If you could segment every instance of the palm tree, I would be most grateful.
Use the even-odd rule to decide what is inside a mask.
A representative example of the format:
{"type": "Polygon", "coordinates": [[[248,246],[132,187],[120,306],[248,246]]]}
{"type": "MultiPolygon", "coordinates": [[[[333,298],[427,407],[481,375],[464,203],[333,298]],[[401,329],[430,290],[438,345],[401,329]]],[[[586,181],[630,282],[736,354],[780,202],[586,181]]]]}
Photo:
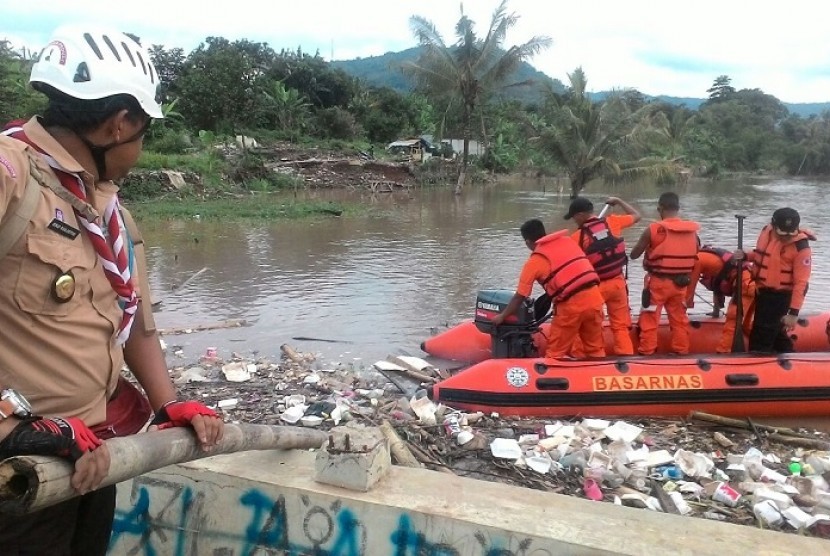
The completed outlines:
{"type": "Polygon", "coordinates": [[[410,17],[410,26],[422,50],[418,60],[403,64],[403,71],[414,78],[419,88],[429,96],[449,98],[453,101],[452,105],[460,104],[463,133],[463,151],[462,164],[455,190],[456,195],[460,193],[465,183],[469,158],[469,144],[471,133],[471,120],[476,108],[486,101],[489,94],[506,85],[506,81],[524,60],[533,56],[552,43],[549,37],[534,37],[522,45],[510,47],[506,50],[502,48],[508,30],[514,26],[518,19],[517,15],[506,11],[507,0],[503,0],[493,14],[488,31],[483,38],[476,34],[473,21],[464,14],[462,5],[460,18],[455,27],[456,42],[450,46],[446,44],[433,23],[421,16],[410,17]]]}
{"type": "Polygon", "coordinates": [[[652,110],[648,104],[633,111],[626,100],[630,96],[630,91],[616,91],[600,103],[593,103],[586,93],[587,80],[583,68],[578,68],[569,75],[570,87],[564,94],[549,93],[547,112],[544,117],[528,122],[537,133],[536,139],[567,172],[570,182],[572,198],[577,196],[589,181],[599,177],[608,180],[629,180],[644,176],[663,177],[675,171],[677,161],[651,156],[641,156],[641,150],[636,140],[642,129],[640,123],[652,110]]]}

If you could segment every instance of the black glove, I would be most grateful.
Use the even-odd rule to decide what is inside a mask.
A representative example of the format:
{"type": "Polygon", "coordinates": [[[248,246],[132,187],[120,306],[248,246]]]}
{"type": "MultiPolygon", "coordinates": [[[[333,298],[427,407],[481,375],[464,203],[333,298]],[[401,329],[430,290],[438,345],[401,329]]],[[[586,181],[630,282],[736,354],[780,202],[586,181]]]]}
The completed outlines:
{"type": "Polygon", "coordinates": [[[103,443],[79,418],[56,418],[44,419],[38,418],[21,421],[0,443],[0,460],[17,455],[40,455],[64,457],[74,462],[87,452],[95,449],[103,443]]]}

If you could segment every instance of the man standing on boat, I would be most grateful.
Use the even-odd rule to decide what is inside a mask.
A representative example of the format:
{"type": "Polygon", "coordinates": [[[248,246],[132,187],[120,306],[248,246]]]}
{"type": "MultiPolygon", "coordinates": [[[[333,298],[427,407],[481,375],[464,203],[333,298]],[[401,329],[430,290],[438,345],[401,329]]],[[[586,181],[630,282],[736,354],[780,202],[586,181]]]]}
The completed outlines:
{"type": "Polygon", "coordinates": [[[63,457],[70,462],[76,497],[23,516],[0,515],[0,552],[4,555],[33,554],[103,556],[107,551],[115,509],[116,486],[99,487],[109,470],[110,456],[104,439],[138,432],[155,410],[153,424],[159,428],[192,427],[203,449],[210,450],[222,436],[222,419],[199,401],[178,401],[149,309],[148,283],[142,278],[139,242],[126,211],[119,204],[116,182],[125,177],[141,155],[143,138],[153,119],[164,117],[155,97],[159,79],[147,50],[135,39],[119,31],[86,26],[58,28],[32,67],[30,83],[49,100],[43,116],[9,125],[0,138],[0,351],[0,460],[16,455],[37,454],[63,457]],[[120,375],[126,364],[150,401],[120,375]]]}
{"type": "MultiPolygon", "coordinates": [[[[746,258],[754,264],[754,274],[757,290],[755,305],[755,316],[749,338],[749,350],[757,352],[793,352],[793,342],[788,333],[794,329],[808,289],[811,272],[811,250],[809,242],[816,239],[812,232],[800,228],[800,215],[795,209],[786,207],[775,210],[770,223],[762,229],[753,252],[747,254],[746,258]]],[[[738,250],[735,255],[742,259],[744,253],[738,250]]]]}
{"type": "MultiPolygon", "coordinates": [[[[704,245],[698,253],[698,259],[691,277],[691,283],[688,288],[686,302],[687,309],[693,307],[698,282],[713,293],[713,306],[716,314],[724,304],[725,298],[730,297],[729,304],[720,341],[716,349],[717,353],[731,353],[736,326],[737,305],[734,295],[737,283],[739,258],[731,251],[704,245]]],[[[741,292],[743,316],[742,328],[747,332],[750,330],[754,312],[754,305],[756,289],[751,267],[748,263],[743,263],[741,273],[741,292]]]]}
{"type": "Polygon", "coordinates": [[[645,253],[644,267],[647,272],[645,278],[642,305],[638,324],[640,329],[639,346],[638,350],[641,355],[653,355],[657,348],[657,331],[661,312],[665,307],[671,334],[671,353],[683,355],[688,354],[690,349],[689,332],[689,321],[686,311],[686,294],[696,262],[699,243],[697,232],[700,226],[697,222],[679,219],[680,203],[676,193],[666,192],[659,197],[657,210],[662,220],[649,224],[630,253],[631,259],[637,259],[645,253]]]}
{"type": "Polygon", "coordinates": [[[622,231],[640,221],[641,215],[633,206],[616,197],[609,197],[605,203],[611,207],[620,206],[626,213],[621,215],[612,214],[602,217],[596,217],[593,204],[588,198],[578,197],[571,202],[568,212],[564,216],[565,221],[572,218],[578,229],[570,236],[583,250],[599,276],[600,282],[600,290],[604,300],[609,322],[613,335],[613,349],[615,355],[634,355],[633,347],[630,334],[631,316],[627,283],[624,273],[627,262],[627,253],[622,231]]]}
{"type": "Polygon", "coordinates": [[[599,287],[599,278],[588,258],[564,229],[546,236],[544,225],[539,219],[532,219],[525,222],[520,229],[522,237],[532,253],[522,269],[516,293],[503,311],[493,318],[492,325],[499,326],[518,309],[524,300],[531,294],[534,282],[539,282],[554,304],[554,316],[551,323],[545,357],[553,358],[565,356],[569,353],[576,339],[580,338],[586,357],[605,357],[602,329],[602,311],[603,299],[599,287]]]}

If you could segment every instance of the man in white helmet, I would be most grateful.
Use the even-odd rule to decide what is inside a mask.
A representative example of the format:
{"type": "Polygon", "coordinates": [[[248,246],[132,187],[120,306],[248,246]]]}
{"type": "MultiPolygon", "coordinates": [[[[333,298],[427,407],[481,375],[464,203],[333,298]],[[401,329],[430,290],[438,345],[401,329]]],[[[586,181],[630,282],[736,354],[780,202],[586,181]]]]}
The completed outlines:
{"type": "Polygon", "coordinates": [[[138,432],[155,411],[152,424],[160,428],[191,426],[206,451],[222,438],[222,422],[213,411],[198,402],[177,400],[149,309],[148,284],[142,278],[141,240],[128,214],[120,206],[114,181],[125,177],[141,155],[143,137],[153,118],[163,117],[155,96],[159,78],[145,48],[124,33],[91,27],[64,27],[57,30],[32,69],[30,84],[49,98],[44,115],[9,125],[0,137],[0,381],[0,460],[19,454],[59,455],[75,463],[72,484],[80,496],[26,516],[0,515],[0,554],[92,555],[106,554],[114,512],[115,487],[97,488],[109,469],[109,455],[101,439],[138,432]],[[146,398],[120,376],[125,363],[146,392],[146,398]]]}

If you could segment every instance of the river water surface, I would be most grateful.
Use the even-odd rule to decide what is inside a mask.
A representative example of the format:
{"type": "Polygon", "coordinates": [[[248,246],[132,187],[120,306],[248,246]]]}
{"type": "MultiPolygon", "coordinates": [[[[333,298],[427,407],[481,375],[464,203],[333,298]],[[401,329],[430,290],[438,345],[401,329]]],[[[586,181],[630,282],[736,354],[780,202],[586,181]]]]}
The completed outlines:
{"type": "MultiPolygon", "coordinates": [[[[209,346],[220,346],[220,356],[229,357],[229,351],[279,358],[280,345],[287,343],[300,350],[319,353],[327,361],[367,365],[390,354],[423,355],[418,344],[430,335],[471,316],[477,290],[493,288],[514,290],[520,269],[528,254],[517,228],[528,218],[540,217],[551,232],[572,223],[561,220],[570,200],[553,182],[515,180],[469,188],[458,198],[446,187],[370,197],[348,192],[329,192],[330,196],[347,195],[377,207],[372,216],[267,222],[240,222],[201,219],[141,223],[147,244],[155,299],[162,302],[156,315],[160,328],[190,327],[243,318],[249,326],[167,337],[168,344],[182,345],[185,358],[196,359],[209,346]],[[207,270],[178,287],[203,268],[207,270]],[[318,340],[294,340],[300,336],[318,340]]],[[[790,205],[802,214],[802,225],[815,231],[813,277],[804,312],[827,310],[830,291],[830,255],[822,240],[830,237],[830,224],[824,214],[830,197],[827,181],[758,179],[735,182],[692,181],[680,190],[683,217],[702,223],[702,242],[731,249],[737,247],[737,213],[746,215],[743,246],[750,248],[775,208],[790,205]]],[[[639,208],[644,219],[626,232],[629,251],[648,221],[656,218],[656,199],[664,189],[652,185],[592,186],[585,193],[598,207],[608,194],[620,196],[639,208]]],[[[637,306],[642,280],[641,262],[633,261],[629,273],[632,308],[637,306]]],[[[711,307],[699,297],[694,311],[704,313],[711,307]]],[[[320,197],[323,193],[310,191],[304,195],[320,197]]]]}

